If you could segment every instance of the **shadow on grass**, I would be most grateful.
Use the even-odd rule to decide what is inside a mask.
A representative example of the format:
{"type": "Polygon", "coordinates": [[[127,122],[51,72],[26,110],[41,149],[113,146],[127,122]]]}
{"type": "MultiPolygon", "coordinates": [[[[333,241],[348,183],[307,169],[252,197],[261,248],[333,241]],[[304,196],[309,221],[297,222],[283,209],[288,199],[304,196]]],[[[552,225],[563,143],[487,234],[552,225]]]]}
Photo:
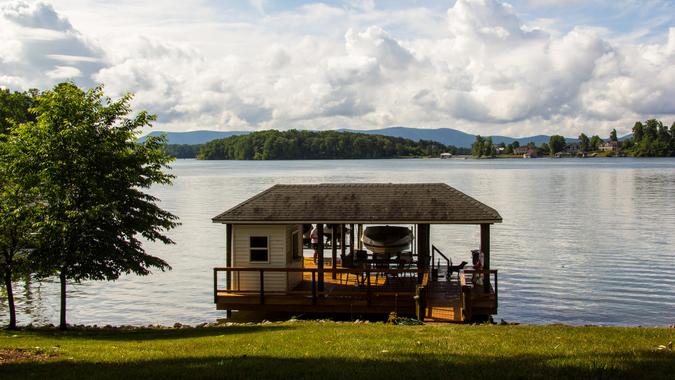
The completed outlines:
{"type": "Polygon", "coordinates": [[[265,332],[269,332],[292,329],[292,326],[267,325],[233,325],[235,326],[192,328],[182,328],[178,329],[170,328],[166,329],[140,328],[128,330],[122,329],[73,329],[66,331],[61,331],[57,329],[45,329],[25,330],[18,333],[24,336],[31,336],[58,339],[81,339],[121,341],[137,341],[192,338],[265,332]]]}
{"type": "Polygon", "coordinates": [[[187,379],[217,378],[238,379],[377,379],[591,379],[667,379],[675,372],[675,354],[643,351],[619,354],[599,354],[593,357],[582,357],[559,355],[536,355],[491,357],[478,354],[466,355],[389,355],[385,353],[373,353],[369,359],[348,359],[336,357],[314,358],[302,358],[303,353],[298,353],[298,358],[286,358],[255,356],[198,357],[113,363],[82,363],[63,361],[56,361],[40,363],[17,363],[0,366],[0,377],[10,379],[34,378],[39,379],[81,378],[92,379],[172,379],[176,378],[187,379]]]}

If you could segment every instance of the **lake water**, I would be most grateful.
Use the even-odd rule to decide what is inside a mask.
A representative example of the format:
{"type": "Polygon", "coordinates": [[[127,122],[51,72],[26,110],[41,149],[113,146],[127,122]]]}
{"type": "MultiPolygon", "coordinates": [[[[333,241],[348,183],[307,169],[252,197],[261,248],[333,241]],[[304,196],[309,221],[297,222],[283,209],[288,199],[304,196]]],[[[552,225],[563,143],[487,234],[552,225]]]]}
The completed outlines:
{"type": "MultiPolygon", "coordinates": [[[[223,312],[215,311],[212,292],[212,267],[225,265],[225,225],[211,224],[212,217],[276,183],[367,182],[444,182],[497,209],[505,221],[492,227],[492,265],[499,270],[500,301],[498,318],[525,323],[541,324],[666,325],[675,323],[675,159],[601,159],[476,160],[373,160],[252,162],[232,161],[210,162],[183,160],[173,163],[174,186],[153,188],[151,192],[162,199],[162,206],[180,217],[182,225],[169,233],[177,245],[148,244],[146,250],[169,261],[174,270],[144,277],[126,276],[115,282],[90,282],[69,287],[69,323],[102,324],[161,324],[210,322],[223,317],[223,312]]],[[[58,285],[48,281],[41,283],[16,283],[19,323],[58,323],[58,285]]],[[[432,226],[432,242],[455,261],[469,260],[469,251],[479,245],[479,228],[475,226],[432,226]]],[[[0,322],[6,322],[6,304],[2,295],[0,322]]]]}

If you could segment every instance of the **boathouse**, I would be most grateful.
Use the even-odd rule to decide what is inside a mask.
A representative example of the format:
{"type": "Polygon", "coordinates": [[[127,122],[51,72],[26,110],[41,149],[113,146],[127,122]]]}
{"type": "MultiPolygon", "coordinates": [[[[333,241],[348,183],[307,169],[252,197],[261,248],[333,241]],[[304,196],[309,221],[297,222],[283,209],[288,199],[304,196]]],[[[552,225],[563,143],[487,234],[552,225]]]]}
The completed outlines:
{"type": "MultiPolygon", "coordinates": [[[[213,222],[226,225],[226,239],[225,266],[214,268],[214,301],[219,310],[235,311],[239,310],[278,311],[293,313],[349,314],[354,315],[395,313],[440,321],[459,322],[486,318],[498,311],[498,273],[490,264],[490,225],[503,222],[496,210],[443,183],[417,184],[365,184],[327,184],[275,185],[213,218],[213,222]],[[481,253],[481,265],[460,267],[434,244],[431,225],[449,225],[470,224],[480,229],[480,241],[476,242],[476,251],[481,253]],[[395,226],[408,228],[412,237],[409,244],[385,255],[370,251],[363,243],[364,232],[371,226],[395,226]],[[306,244],[310,227],[315,230],[317,244],[312,248],[306,244]],[[311,256],[316,250],[316,263],[311,256]]],[[[471,252],[466,252],[462,258],[468,258],[471,252]]]]}

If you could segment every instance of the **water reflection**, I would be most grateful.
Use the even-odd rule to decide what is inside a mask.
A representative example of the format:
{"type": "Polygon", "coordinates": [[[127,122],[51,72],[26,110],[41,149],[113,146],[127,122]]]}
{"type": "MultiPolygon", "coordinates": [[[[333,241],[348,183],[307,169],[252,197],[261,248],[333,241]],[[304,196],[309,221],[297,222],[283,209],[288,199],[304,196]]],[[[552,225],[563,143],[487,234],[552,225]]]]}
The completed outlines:
{"type": "MultiPolygon", "coordinates": [[[[500,272],[500,318],[528,323],[548,323],[646,325],[675,324],[675,206],[675,159],[573,159],[541,160],[387,160],[362,161],[217,162],[179,161],[174,164],[175,184],[170,187],[157,187],[151,191],[162,200],[163,206],[180,217],[183,224],[169,234],[178,243],[173,246],[147,244],[148,251],[167,260],[174,270],[145,277],[126,276],[115,282],[90,282],[70,287],[69,312],[71,323],[105,324],[196,323],[222,317],[212,304],[212,267],[224,264],[225,226],[210,223],[210,218],[276,183],[363,182],[445,182],[496,208],[504,218],[504,223],[492,227],[492,263],[500,272]]],[[[16,283],[19,323],[54,323],[58,317],[58,283],[16,283]]],[[[432,242],[456,261],[469,260],[469,251],[479,245],[479,228],[474,226],[432,226],[432,242]]],[[[6,322],[6,303],[0,305],[0,321],[6,322]]]]}

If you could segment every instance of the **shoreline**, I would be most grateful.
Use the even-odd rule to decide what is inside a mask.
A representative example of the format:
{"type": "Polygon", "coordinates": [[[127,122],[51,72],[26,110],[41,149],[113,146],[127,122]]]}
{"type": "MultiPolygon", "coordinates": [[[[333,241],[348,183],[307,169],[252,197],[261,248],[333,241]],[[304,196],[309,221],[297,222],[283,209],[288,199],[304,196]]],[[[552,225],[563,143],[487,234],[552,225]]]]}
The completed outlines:
{"type": "MultiPolygon", "coordinates": [[[[204,322],[192,325],[177,322],[172,325],[155,324],[139,325],[126,324],[118,325],[107,324],[103,325],[69,324],[66,331],[123,331],[146,330],[171,330],[217,328],[235,326],[260,326],[273,324],[294,323],[325,323],[363,325],[392,324],[383,319],[378,320],[358,319],[351,321],[334,320],[329,318],[303,319],[292,318],[281,320],[269,320],[265,319],[252,321],[222,319],[215,322],[204,322]]],[[[420,322],[418,326],[520,326],[537,328],[552,327],[579,328],[610,328],[633,329],[663,329],[675,331],[675,323],[667,325],[618,325],[586,324],[578,325],[555,322],[543,324],[534,324],[515,322],[508,322],[503,320],[499,322],[467,323],[427,322],[420,322]]],[[[10,332],[15,331],[62,331],[55,325],[50,323],[45,325],[31,325],[17,326],[17,330],[10,330],[4,327],[0,327],[0,331],[10,332]]]]}

